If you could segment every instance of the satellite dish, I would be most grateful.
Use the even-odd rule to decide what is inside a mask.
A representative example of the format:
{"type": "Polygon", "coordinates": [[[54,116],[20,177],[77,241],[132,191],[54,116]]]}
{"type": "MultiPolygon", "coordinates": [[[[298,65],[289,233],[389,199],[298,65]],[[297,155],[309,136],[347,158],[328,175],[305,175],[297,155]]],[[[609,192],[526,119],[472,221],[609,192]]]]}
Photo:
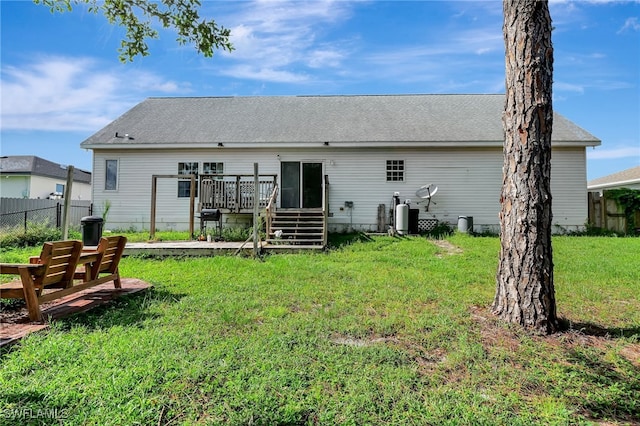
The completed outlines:
{"type": "Polygon", "coordinates": [[[417,196],[424,199],[429,199],[438,192],[438,187],[433,184],[428,184],[430,185],[425,185],[421,187],[415,192],[416,196],[417,196]]]}
{"type": "Polygon", "coordinates": [[[430,203],[431,205],[433,195],[437,194],[438,187],[433,184],[428,184],[430,185],[425,185],[421,187],[417,190],[415,194],[419,197],[428,201],[425,207],[425,211],[429,212],[430,203]]]}

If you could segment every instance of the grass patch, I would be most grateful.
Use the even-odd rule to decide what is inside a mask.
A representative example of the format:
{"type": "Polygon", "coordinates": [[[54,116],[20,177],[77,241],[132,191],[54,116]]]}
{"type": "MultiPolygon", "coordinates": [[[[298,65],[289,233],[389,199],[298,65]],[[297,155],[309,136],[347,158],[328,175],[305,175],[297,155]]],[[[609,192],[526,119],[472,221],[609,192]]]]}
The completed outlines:
{"type": "MultiPolygon", "coordinates": [[[[50,241],[54,241],[62,239],[62,231],[54,226],[47,222],[29,222],[26,227],[18,226],[11,228],[0,228],[0,254],[6,251],[10,251],[16,248],[32,247],[37,245],[41,245],[45,242],[50,241]]],[[[69,229],[69,239],[80,239],[82,234],[77,230],[69,229]]]]}
{"type": "Polygon", "coordinates": [[[573,328],[550,338],[531,335],[496,321],[488,311],[494,292],[499,243],[497,238],[475,238],[457,233],[438,245],[423,238],[339,239],[329,254],[272,255],[260,261],[235,257],[152,260],[126,257],[121,263],[121,274],[154,283],[154,290],[56,323],[49,332],[34,334],[3,354],[0,375],[0,424],[52,423],[52,419],[19,417],[21,412],[55,414],[67,425],[176,424],[489,424],[493,425],[578,424],[599,421],[629,423],[640,419],[640,290],[639,239],[557,237],[553,240],[558,312],[573,328]]]}

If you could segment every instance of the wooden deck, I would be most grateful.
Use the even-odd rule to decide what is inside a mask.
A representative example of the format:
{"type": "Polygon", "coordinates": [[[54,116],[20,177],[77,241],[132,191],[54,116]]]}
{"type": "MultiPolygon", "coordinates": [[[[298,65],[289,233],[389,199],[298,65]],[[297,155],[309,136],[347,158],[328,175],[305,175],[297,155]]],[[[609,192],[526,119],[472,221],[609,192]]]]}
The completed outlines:
{"type": "MultiPolygon", "coordinates": [[[[122,278],[122,289],[115,289],[112,282],[90,288],[41,305],[43,316],[49,322],[75,314],[85,312],[97,306],[105,304],[118,297],[137,293],[149,289],[151,285],[141,280],[129,278],[122,278]]],[[[3,312],[0,330],[0,347],[15,343],[30,333],[49,328],[49,323],[40,324],[30,322],[26,307],[14,312],[3,312]]]]}
{"type": "MultiPolygon", "coordinates": [[[[134,255],[142,255],[162,257],[179,256],[209,257],[214,256],[229,255],[233,255],[237,253],[242,253],[246,255],[251,255],[253,251],[253,242],[217,242],[195,241],[168,241],[162,242],[127,243],[124,253],[125,256],[134,255]]],[[[285,242],[274,244],[262,241],[259,246],[260,253],[284,253],[307,252],[321,251],[325,248],[320,245],[298,245],[286,244],[285,242]]]]}

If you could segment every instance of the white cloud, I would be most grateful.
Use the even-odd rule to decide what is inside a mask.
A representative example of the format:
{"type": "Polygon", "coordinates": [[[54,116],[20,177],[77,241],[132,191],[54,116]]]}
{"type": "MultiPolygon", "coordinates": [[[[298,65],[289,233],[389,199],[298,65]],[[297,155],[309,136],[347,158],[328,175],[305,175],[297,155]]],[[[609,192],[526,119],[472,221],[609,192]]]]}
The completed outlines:
{"type": "Polygon", "coordinates": [[[221,73],[225,75],[240,79],[244,79],[285,83],[301,83],[306,81],[309,79],[305,75],[267,67],[253,66],[248,64],[226,67],[221,73]]]}
{"type": "Polygon", "coordinates": [[[164,94],[183,93],[189,91],[189,86],[164,79],[152,73],[120,68],[106,68],[94,60],[86,58],[56,56],[39,58],[29,63],[2,67],[2,77],[0,89],[2,93],[1,114],[3,130],[31,129],[35,130],[74,131],[94,130],[105,125],[126,110],[139,102],[141,96],[148,96],[149,91],[164,94]]]}
{"type": "Polygon", "coordinates": [[[565,92],[571,92],[583,94],[585,90],[584,86],[579,84],[567,83],[559,81],[554,81],[553,83],[553,87],[554,91],[565,92]]]}
{"type": "Polygon", "coordinates": [[[316,50],[311,51],[308,57],[308,66],[312,68],[335,67],[339,67],[342,61],[345,57],[345,53],[333,48],[327,47],[329,48],[320,48],[316,50]]]}
{"type": "Polygon", "coordinates": [[[498,51],[502,53],[504,50],[504,41],[502,31],[500,27],[488,27],[486,28],[474,29],[461,32],[454,40],[454,42],[447,48],[454,49],[460,53],[464,53],[471,52],[477,54],[484,54],[490,52],[498,51]]]}
{"type": "Polygon", "coordinates": [[[635,158],[640,159],[640,144],[633,146],[620,146],[613,148],[604,148],[600,149],[597,146],[595,150],[587,150],[587,156],[589,160],[607,160],[614,159],[631,158],[635,158]]]}
{"type": "Polygon", "coordinates": [[[451,34],[440,34],[441,38],[434,42],[430,40],[423,40],[391,49],[379,50],[363,56],[365,67],[360,71],[369,78],[391,79],[404,83],[422,83],[427,86],[427,90],[442,93],[479,92],[494,93],[496,88],[500,91],[504,90],[504,47],[500,25],[493,26],[490,22],[475,28],[463,30],[450,30],[451,34]],[[479,60],[478,55],[484,56],[479,60]]]}
{"type": "Polygon", "coordinates": [[[625,33],[623,32],[630,31],[640,31],[640,22],[639,22],[637,17],[630,17],[626,19],[624,24],[617,33],[618,34],[625,33]]]}
{"type": "Polygon", "coordinates": [[[309,81],[304,68],[339,67],[347,54],[339,46],[339,42],[331,45],[318,45],[318,41],[333,24],[341,22],[349,16],[352,5],[348,2],[334,1],[317,1],[301,3],[292,2],[254,1],[256,2],[235,3],[238,7],[227,16],[218,16],[219,22],[226,22],[231,30],[231,40],[235,49],[232,54],[224,53],[224,57],[235,65],[215,70],[225,76],[283,83],[297,83],[309,81]]]}
{"type": "MultiPolygon", "coordinates": [[[[415,91],[449,90],[464,91],[492,91],[496,81],[502,81],[504,72],[503,39],[501,27],[501,4],[493,2],[453,2],[446,7],[457,13],[452,21],[444,21],[410,34],[419,36],[396,40],[396,34],[381,38],[382,43],[369,40],[370,28],[363,29],[359,20],[351,27],[348,21],[362,9],[366,17],[367,8],[377,6],[375,2],[318,1],[309,2],[267,1],[234,3],[234,8],[222,3],[223,8],[211,6],[211,14],[230,28],[235,49],[232,53],[220,52],[226,65],[213,64],[204,66],[215,75],[256,81],[310,86],[319,84],[325,91],[329,86],[338,87],[342,84],[357,84],[362,81],[386,81],[392,84],[416,84],[415,91]]],[[[382,27],[377,34],[383,34],[393,27],[382,27]]]]}

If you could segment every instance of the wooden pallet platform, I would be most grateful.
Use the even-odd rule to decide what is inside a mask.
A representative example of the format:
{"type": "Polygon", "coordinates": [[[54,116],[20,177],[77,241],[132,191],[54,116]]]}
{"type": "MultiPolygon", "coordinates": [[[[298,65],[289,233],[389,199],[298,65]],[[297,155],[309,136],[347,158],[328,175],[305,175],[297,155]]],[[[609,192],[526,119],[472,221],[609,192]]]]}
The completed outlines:
{"type": "MultiPolygon", "coordinates": [[[[132,278],[122,278],[122,289],[115,289],[112,282],[90,288],[53,301],[42,305],[43,316],[49,322],[69,316],[73,314],[85,312],[97,306],[105,304],[118,297],[133,294],[146,290],[152,286],[144,281],[132,278]]],[[[30,333],[49,328],[49,323],[40,324],[30,322],[26,308],[23,308],[9,319],[3,320],[0,325],[0,347],[15,343],[30,333]]]]}

